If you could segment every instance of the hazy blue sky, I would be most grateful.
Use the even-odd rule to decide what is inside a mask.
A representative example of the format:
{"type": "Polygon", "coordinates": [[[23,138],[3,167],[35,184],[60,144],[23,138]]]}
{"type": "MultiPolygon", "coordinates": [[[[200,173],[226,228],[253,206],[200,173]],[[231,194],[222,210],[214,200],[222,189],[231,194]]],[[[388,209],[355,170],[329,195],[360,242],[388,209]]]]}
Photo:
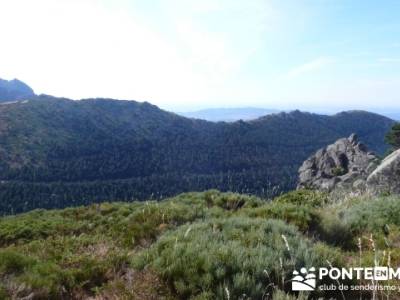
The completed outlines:
{"type": "Polygon", "coordinates": [[[275,108],[330,108],[347,109],[351,108],[400,107],[400,0],[394,0],[209,0],[26,0],[0,0],[0,77],[7,79],[16,77],[27,82],[38,92],[73,98],[100,97],[146,100],[165,108],[180,111],[208,107],[257,106],[275,108]]]}

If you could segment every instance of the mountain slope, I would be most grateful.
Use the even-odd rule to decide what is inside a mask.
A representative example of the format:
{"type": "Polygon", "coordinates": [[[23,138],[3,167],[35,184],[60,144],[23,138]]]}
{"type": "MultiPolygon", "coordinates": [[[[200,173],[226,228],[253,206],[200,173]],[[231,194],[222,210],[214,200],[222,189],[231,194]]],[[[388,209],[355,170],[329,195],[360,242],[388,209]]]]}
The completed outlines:
{"type": "Polygon", "coordinates": [[[11,81],[4,80],[0,78],[0,103],[3,102],[7,102],[19,100],[23,100],[31,98],[35,96],[34,92],[33,91],[28,85],[23,82],[17,79],[9,80],[11,81]]]}
{"type": "Polygon", "coordinates": [[[310,154],[341,137],[350,135],[353,131],[373,150],[381,153],[387,149],[382,138],[393,123],[390,119],[371,113],[356,111],[327,116],[298,112],[274,114],[250,122],[218,123],[189,119],[162,110],[148,103],[102,99],[92,99],[77,101],[41,96],[33,101],[21,102],[0,106],[0,212],[18,212],[39,207],[49,208],[83,204],[112,199],[117,200],[127,200],[153,198],[157,199],[187,191],[215,188],[254,194],[267,197],[295,187],[298,167],[310,154]]]}

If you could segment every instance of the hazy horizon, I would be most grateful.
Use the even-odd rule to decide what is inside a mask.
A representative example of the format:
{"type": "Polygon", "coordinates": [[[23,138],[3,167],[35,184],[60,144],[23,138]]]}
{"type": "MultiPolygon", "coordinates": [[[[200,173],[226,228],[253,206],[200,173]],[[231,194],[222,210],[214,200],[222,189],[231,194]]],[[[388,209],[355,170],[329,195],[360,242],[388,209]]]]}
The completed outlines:
{"type": "MultiPolygon", "coordinates": [[[[206,106],[201,103],[197,103],[195,107],[185,110],[179,108],[174,108],[164,107],[150,101],[138,99],[118,99],[114,97],[104,97],[106,98],[114,100],[144,102],[148,102],[151,104],[156,105],[161,109],[179,114],[188,117],[194,117],[202,119],[201,117],[197,117],[195,113],[206,112],[212,112],[214,109],[220,113],[224,110],[236,110],[239,112],[242,110],[272,110],[268,113],[289,112],[299,110],[303,112],[307,112],[319,114],[331,115],[342,112],[347,111],[361,110],[380,114],[391,118],[395,120],[400,120],[400,108],[386,107],[362,107],[364,108],[344,106],[346,107],[330,107],[316,106],[312,107],[308,106],[304,106],[282,107],[278,105],[274,107],[268,106],[249,106],[244,105],[232,106],[233,105],[220,106],[217,104],[206,106]]],[[[72,99],[71,100],[77,101],[96,98],[105,98],[103,97],[88,97],[90,98],[72,99]]],[[[46,95],[64,98],[66,96],[59,95],[57,96],[46,93],[35,94],[40,95],[46,95]]],[[[11,81],[16,80],[23,81],[18,78],[7,79],[0,77],[0,79],[11,81]]],[[[263,116],[263,114],[260,114],[256,117],[263,116]]],[[[208,117],[203,119],[210,120],[208,117]]],[[[237,120],[241,119],[240,117],[235,119],[237,120]]],[[[218,120],[226,120],[222,118],[218,120]]],[[[252,118],[246,118],[249,120],[252,118]]]]}
{"type": "Polygon", "coordinates": [[[7,29],[2,32],[2,46],[0,50],[0,77],[6,79],[18,78],[31,86],[36,92],[75,99],[99,97],[148,101],[164,109],[175,111],[193,111],[206,108],[227,107],[256,107],[286,110],[290,109],[334,111],[356,109],[373,110],[400,110],[399,94],[400,90],[400,21],[398,14],[400,1],[377,2],[317,0],[285,1],[269,1],[185,0],[156,1],[66,0],[53,1],[3,0],[0,4],[0,26],[7,29]]]}

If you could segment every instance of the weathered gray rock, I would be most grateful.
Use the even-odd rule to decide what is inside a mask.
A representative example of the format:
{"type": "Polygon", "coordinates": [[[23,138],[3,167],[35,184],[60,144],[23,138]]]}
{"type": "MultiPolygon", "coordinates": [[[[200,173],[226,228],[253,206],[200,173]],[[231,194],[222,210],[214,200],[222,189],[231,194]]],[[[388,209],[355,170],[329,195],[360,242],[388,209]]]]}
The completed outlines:
{"type": "Polygon", "coordinates": [[[385,158],[379,166],[368,176],[367,181],[367,190],[374,194],[381,194],[385,193],[392,194],[400,194],[400,150],[397,150],[385,158]]]}
{"type": "Polygon", "coordinates": [[[337,187],[364,188],[367,177],[374,169],[377,165],[378,159],[373,153],[368,151],[367,147],[363,144],[359,142],[356,135],[352,134],[349,138],[344,138],[340,139],[333,144],[319,150],[313,155],[305,161],[299,170],[299,178],[298,189],[305,188],[317,189],[321,190],[330,191],[337,187]]]}

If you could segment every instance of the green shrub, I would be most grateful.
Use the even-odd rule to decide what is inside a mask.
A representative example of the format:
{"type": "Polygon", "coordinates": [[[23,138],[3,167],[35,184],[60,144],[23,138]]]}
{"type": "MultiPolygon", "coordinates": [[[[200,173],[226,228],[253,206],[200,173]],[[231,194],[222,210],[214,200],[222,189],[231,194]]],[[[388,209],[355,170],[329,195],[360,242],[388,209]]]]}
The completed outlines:
{"type": "Polygon", "coordinates": [[[392,196],[388,197],[382,197],[369,199],[356,204],[339,212],[342,216],[342,220],[347,223],[351,231],[355,234],[368,230],[369,231],[378,232],[382,233],[384,226],[394,224],[392,225],[400,226],[400,200],[398,196],[392,196]]]}
{"type": "Polygon", "coordinates": [[[3,217],[5,218],[0,219],[0,246],[9,244],[14,242],[25,242],[45,238],[52,235],[77,234],[83,230],[84,226],[84,222],[62,217],[58,211],[49,211],[37,210],[30,213],[17,216],[3,217]]]}
{"type": "Polygon", "coordinates": [[[264,202],[256,197],[249,196],[232,193],[222,193],[215,190],[211,190],[203,193],[188,193],[160,202],[150,202],[142,203],[128,215],[121,219],[112,226],[117,233],[121,233],[120,227],[126,228],[122,233],[122,238],[126,245],[136,245],[146,246],[150,244],[162,233],[167,229],[172,229],[183,224],[200,219],[212,217],[226,217],[239,210],[261,206],[264,202]]]}
{"type": "Polygon", "coordinates": [[[4,274],[19,273],[23,272],[25,269],[31,267],[34,263],[35,265],[35,260],[14,250],[0,250],[0,274],[4,274]]]}
{"type": "Polygon", "coordinates": [[[275,198],[273,202],[283,203],[287,203],[297,205],[304,205],[314,207],[320,207],[327,203],[328,198],[328,194],[322,192],[304,189],[292,191],[275,198]]]}
{"type": "Polygon", "coordinates": [[[310,206],[300,206],[289,202],[277,201],[278,202],[273,201],[272,203],[269,203],[261,207],[245,210],[241,213],[250,217],[257,217],[267,219],[279,219],[291,224],[296,225],[301,231],[305,232],[313,229],[320,222],[319,217],[316,210],[310,206]]]}
{"type": "Polygon", "coordinates": [[[226,210],[238,210],[242,208],[244,208],[253,207],[251,208],[257,207],[263,204],[262,200],[256,197],[252,196],[243,195],[234,193],[219,193],[214,199],[213,204],[226,210]]]}
{"type": "Polygon", "coordinates": [[[196,206],[191,206],[171,200],[160,203],[150,202],[144,204],[129,215],[120,223],[116,223],[113,227],[115,231],[121,233],[126,245],[140,245],[144,246],[154,241],[156,237],[166,229],[177,226],[204,216],[204,208],[196,206]],[[126,228],[121,232],[121,227],[126,228]]]}
{"type": "Polygon", "coordinates": [[[385,138],[385,142],[389,144],[394,148],[392,149],[399,149],[400,147],[400,123],[395,123],[392,127],[390,131],[386,134],[385,138]]]}
{"type": "Polygon", "coordinates": [[[74,279],[77,284],[85,287],[85,289],[90,289],[93,287],[100,286],[107,281],[106,274],[108,270],[107,265],[105,261],[93,258],[86,256],[82,256],[77,262],[77,266],[71,270],[74,279]]]}
{"type": "Polygon", "coordinates": [[[338,246],[344,249],[349,250],[353,249],[356,245],[356,240],[354,235],[348,223],[340,219],[337,214],[333,213],[329,211],[321,211],[319,218],[320,221],[317,226],[315,226],[314,232],[317,236],[317,238],[329,244],[334,246],[338,246]]]}
{"type": "Polygon", "coordinates": [[[388,241],[386,236],[392,231],[396,232],[400,225],[400,200],[398,196],[391,196],[389,197],[359,197],[351,198],[339,205],[327,206],[323,208],[319,209],[319,222],[315,228],[314,233],[317,238],[332,245],[341,247],[346,250],[357,250],[358,239],[363,235],[373,233],[375,240],[385,247],[388,241]]]}
{"type": "Polygon", "coordinates": [[[263,205],[265,202],[258,197],[235,193],[227,192],[228,193],[223,193],[217,190],[210,190],[200,193],[185,193],[171,199],[177,202],[189,205],[198,205],[209,208],[213,206],[217,206],[226,210],[237,210],[242,208],[251,207],[257,207],[263,205]]]}
{"type": "Polygon", "coordinates": [[[21,276],[19,280],[35,290],[36,297],[46,299],[54,299],[61,298],[66,291],[63,289],[72,287],[72,282],[73,280],[66,271],[62,270],[59,266],[53,263],[49,262],[42,262],[36,264],[30,268],[26,273],[21,276]]]}
{"type": "Polygon", "coordinates": [[[147,266],[159,273],[173,288],[179,297],[184,298],[207,297],[211,295],[214,299],[224,299],[228,290],[232,299],[237,299],[244,294],[254,299],[261,299],[266,289],[268,284],[272,283],[283,288],[287,288],[287,280],[294,268],[326,265],[325,259],[337,259],[326,252],[324,255],[317,255],[311,243],[302,237],[295,227],[278,220],[253,219],[246,217],[233,217],[225,220],[216,219],[183,226],[162,236],[149,250],[145,251],[133,260],[134,267],[141,269],[147,266]]]}

